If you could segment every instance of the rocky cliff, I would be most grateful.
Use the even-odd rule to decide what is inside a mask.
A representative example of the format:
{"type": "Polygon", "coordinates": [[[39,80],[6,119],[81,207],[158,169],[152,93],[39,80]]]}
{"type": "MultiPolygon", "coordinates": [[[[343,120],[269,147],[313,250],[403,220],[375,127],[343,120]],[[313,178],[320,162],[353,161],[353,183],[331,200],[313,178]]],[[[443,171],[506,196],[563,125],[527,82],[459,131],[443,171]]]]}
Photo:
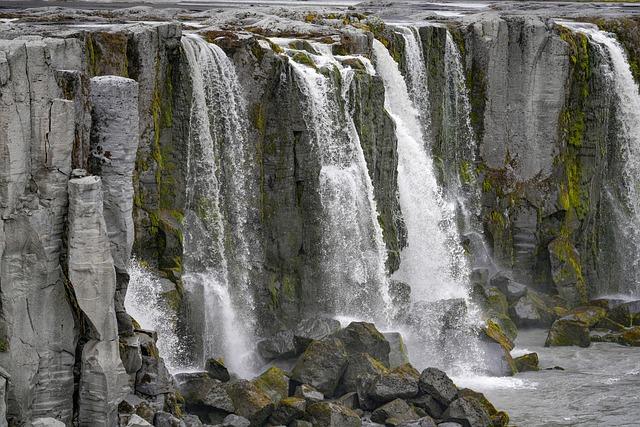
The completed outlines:
{"type": "MultiPolygon", "coordinates": [[[[22,425],[43,418],[54,418],[65,424],[116,426],[119,413],[183,415],[178,391],[156,350],[153,332],[142,330],[124,309],[130,254],[175,285],[164,296],[182,320],[179,333],[195,348],[203,347],[197,325],[190,321],[190,300],[182,282],[188,163],[186,144],[189,138],[193,87],[180,37],[185,29],[180,23],[120,23],[123,17],[136,20],[135,12],[103,14],[80,13],[81,18],[101,22],[95,26],[47,25],[42,21],[60,22],[78,17],[78,12],[58,10],[46,17],[40,12],[14,14],[18,21],[0,25],[0,395],[7,405],[0,424],[22,425]]],[[[443,183],[449,166],[481,194],[479,218],[497,264],[514,275],[511,279],[557,298],[547,305],[577,306],[602,292],[621,289],[620,256],[616,251],[612,206],[605,195],[620,177],[614,131],[615,106],[601,65],[605,59],[584,38],[542,17],[487,15],[420,29],[430,81],[432,152],[440,162],[443,183]],[[448,144],[444,60],[447,30],[461,53],[475,146],[473,164],[460,163],[448,144]]],[[[307,39],[323,43],[356,73],[346,90],[347,100],[340,106],[353,118],[372,184],[387,254],[387,272],[397,270],[406,238],[397,196],[397,144],[393,122],[385,109],[383,81],[352,55],[370,57],[374,37],[383,42],[406,72],[401,38],[379,20],[356,13],[336,14],[280,12],[281,17],[256,13],[182,17],[202,21],[190,29],[223,48],[235,66],[246,103],[252,151],[248,171],[251,205],[246,231],[253,237],[249,275],[261,336],[295,326],[304,317],[327,310],[318,294],[323,278],[318,269],[321,252],[319,158],[303,116],[305,97],[293,76],[292,61],[316,68],[305,52],[314,53],[307,39]],[[270,37],[287,37],[297,53],[288,57],[270,37]]],[[[633,36],[624,37],[637,21],[621,19],[597,21],[616,30],[636,61],[633,36]]],[[[201,348],[186,355],[198,361],[203,356],[201,348]]],[[[512,310],[522,294],[508,295],[512,310]]]]}

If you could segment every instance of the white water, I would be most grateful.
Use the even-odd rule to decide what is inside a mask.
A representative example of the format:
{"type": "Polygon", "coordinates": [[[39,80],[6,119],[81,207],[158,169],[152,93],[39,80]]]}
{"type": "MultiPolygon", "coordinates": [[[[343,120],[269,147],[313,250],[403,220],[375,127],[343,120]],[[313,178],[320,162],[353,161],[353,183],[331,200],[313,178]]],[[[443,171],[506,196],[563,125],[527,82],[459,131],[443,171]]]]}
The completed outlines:
{"type": "Polygon", "coordinates": [[[190,293],[193,305],[201,310],[203,342],[202,358],[223,357],[227,366],[233,371],[245,377],[253,373],[250,361],[252,336],[255,326],[252,297],[248,279],[248,246],[245,234],[248,198],[244,173],[246,169],[246,111],[233,65],[218,46],[208,43],[196,36],[188,35],[183,37],[182,42],[189,64],[193,87],[187,160],[187,210],[184,221],[185,236],[184,244],[185,273],[183,277],[186,290],[190,293]]]}
{"type": "Polygon", "coordinates": [[[616,125],[618,136],[622,142],[621,147],[624,164],[622,168],[624,180],[623,186],[624,190],[621,201],[624,206],[616,212],[620,231],[618,241],[619,247],[619,257],[625,261],[624,269],[628,271],[625,283],[621,283],[615,291],[632,294],[640,296],[640,242],[640,194],[640,94],[624,50],[613,34],[599,30],[596,25],[570,22],[557,22],[573,30],[587,35],[592,43],[604,50],[609,59],[612,73],[611,77],[617,100],[616,109],[616,125]]]}
{"type": "Polygon", "coordinates": [[[321,45],[313,44],[322,55],[309,55],[319,66],[324,67],[327,75],[309,66],[290,61],[300,89],[305,97],[303,116],[321,166],[319,178],[322,209],[322,230],[321,255],[322,284],[321,297],[325,300],[317,302],[337,316],[352,316],[371,321],[380,319],[389,302],[385,269],[386,250],[377,216],[376,203],[373,194],[373,187],[357,132],[348,110],[348,91],[353,78],[353,69],[344,66],[321,45]]]}
{"type": "Polygon", "coordinates": [[[126,311],[145,329],[156,331],[158,336],[157,346],[163,358],[168,369],[173,373],[187,368],[184,361],[181,357],[185,350],[176,333],[176,325],[177,319],[176,314],[168,305],[163,295],[168,289],[163,288],[161,279],[145,269],[133,258],[129,266],[128,272],[130,276],[125,302],[126,311]]]}
{"type": "MultiPolygon", "coordinates": [[[[400,269],[392,276],[409,284],[412,290],[413,314],[412,326],[398,328],[405,335],[412,362],[420,368],[428,366],[438,366],[452,373],[466,374],[483,368],[483,358],[476,339],[470,327],[479,321],[476,311],[468,302],[467,278],[469,273],[455,224],[454,204],[446,201],[436,179],[433,162],[427,149],[430,145],[419,122],[421,116],[416,109],[397,64],[383,45],[376,40],[373,46],[376,68],[385,85],[385,107],[395,122],[398,142],[398,180],[400,204],[408,234],[407,245],[402,251],[400,269]],[[443,314],[451,306],[443,300],[465,299],[470,312],[454,309],[450,318],[443,314]]],[[[415,50],[416,43],[408,44],[405,53],[409,63],[420,61],[421,52],[415,50]]],[[[410,36],[416,35],[412,30],[403,34],[410,36]]],[[[409,80],[420,85],[418,77],[409,80]]]]}

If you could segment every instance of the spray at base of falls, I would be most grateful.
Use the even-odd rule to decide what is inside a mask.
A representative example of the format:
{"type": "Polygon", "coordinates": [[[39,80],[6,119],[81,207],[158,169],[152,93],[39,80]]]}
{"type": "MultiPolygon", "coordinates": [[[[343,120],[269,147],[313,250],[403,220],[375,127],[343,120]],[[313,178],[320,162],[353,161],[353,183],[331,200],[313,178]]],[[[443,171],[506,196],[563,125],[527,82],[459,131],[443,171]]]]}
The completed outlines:
{"type": "MultiPolygon", "coordinates": [[[[419,121],[421,116],[416,109],[398,66],[382,43],[374,39],[373,49],[377,71],[382,78],[385,88],[385,107],[395,122],[398,142],[398,180],[400,204],[408,234],[407,245],[402,251],[400,268],[392,277],[410,284],[412,292],[412,309],[400,322],[405,324],[406,330],[400,330],[406,335],[411,359],[418,367],[437,366],[455,374],[479,372],[484,369],[482,352],[473,329],[480,322],[475,308],[468,300],[468,291],[465,281],[469,273],[456,228],[453,204],[446,201],[436,178],[432,160],[427,150],[428,145],[419,121]]],[[[426,77],[426,72],[420,72],[421,54],[420,44],[416,41],[405,45],[408,62],[416,64],[411,82],[420,86],[420,76],[426,77]]],[[[414,31],[404,31],[408,37],[417,37],[414,31]]]]}
{"type": "Polygon", "coordinates": [[[172,373],[191,368],[185,364],[182,356],[186,350],[182,344],[176,332],[177,320],[175,313],[169,306],[164,293],[170,290],[164,287],[161,279],[145,269],[134,259],[132,259],[128,270],[130,277],[125,302],[126,311],[145,329],[156,331],[158,335],[157,348],[164,359],[167,367],[172,373]]]}
{"type": "Polygon", "coordinates": [[[618,234],[615,238],[618,253],[617,257],[622,263],[621,268],[625,273],[616,289],[599,290],[602,292],[630,294],[640,296],[640,194],[640,130],[640,94],[624,49],[613,34],[600,30],[596,25],[563,21],[557,21],[557,23],[576,32],[584,34],[589,38],[590,43],[601,51],[602,56],[608,59],[610,79],[616,98],[616,127],[624,164],[620,166],[622,170],[624,182],[620,191],[610,190],[606,194],[612,204],[612,208],[618,234]]]}
{"type": "MultiPolygon", "coordinates": [[[[319,187],[322,208],[322,252],[321,256],[322,298],[327,311],[336,315],[353,316],[372,321],[383,320],[389,304],[385,266],[386,262],[386,249],[378,219],[372,184],[356,128],[349,113],[348,91],[354,77],[354,70],[343,66],[323,45],[314,44],[321,55],[308,54],[320,69],[290,61],[298,85],[305,99],[303,114],[314,150],[320,162],[319,187]]],[[[284,42],[285,52],[297,52],[288,48],[284,42]]]]}
{"type": "Polygon", "coordinates": [[[181,39],[188,61],[193,87],[187,158],[187,188],[184,224],[184,270],[183,281],[190,296],[193,318],[192,323],[202,322],[202,363],[208,357],[223,357],[227,366],[242,377],[252,375],[252,338],[255,327],[252,296],[248,278],[249,256],[246,227],[249,198],[246,187],[247,156],[246,111],[234,67],[221,48],[193,35],[186,35],[181,39]]]}

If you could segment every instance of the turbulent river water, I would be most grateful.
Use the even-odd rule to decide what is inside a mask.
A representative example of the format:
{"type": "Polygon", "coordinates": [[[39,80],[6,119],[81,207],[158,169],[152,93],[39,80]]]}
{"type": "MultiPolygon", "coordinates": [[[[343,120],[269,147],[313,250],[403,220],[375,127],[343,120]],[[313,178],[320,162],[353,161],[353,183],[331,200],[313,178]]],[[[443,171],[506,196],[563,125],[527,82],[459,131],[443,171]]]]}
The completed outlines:
{"type": "Polygon", "coordinates": [[[496,407],[509,413],[511,424],[522,426],[637,426],[640,421],[640,348],[622,346],[610,343],[593,343],[589,348],[569,347],[545,348],[546,330],[521,330],[513,354],[518,355],[530,352],[538,352],[541,369],[559,366],[565,370],[545,370],[521,373],[511,378],[493,378],[485,377],[457,378],[457,384],[483,392],[496,407]]]}

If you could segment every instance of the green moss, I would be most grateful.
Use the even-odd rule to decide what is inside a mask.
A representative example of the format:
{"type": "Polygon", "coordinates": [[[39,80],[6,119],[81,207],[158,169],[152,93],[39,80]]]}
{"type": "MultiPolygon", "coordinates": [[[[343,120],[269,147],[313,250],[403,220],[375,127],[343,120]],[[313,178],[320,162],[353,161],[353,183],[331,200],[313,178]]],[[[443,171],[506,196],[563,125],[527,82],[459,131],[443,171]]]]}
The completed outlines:
{"type": "Polygon", "coordinates": [[[292,60],[301,64],[308,66],[312,68],[317,69],[317,67],[315,63],[307,53],[303,52],[297,52],[292,56],[292,60]]]}
{"type": "Polygon", "coordinates": [[[0,353],[5,352],[7,352],[9,349],[9,345],[8,341],[4,338],[0,338],[0,353]]]}

